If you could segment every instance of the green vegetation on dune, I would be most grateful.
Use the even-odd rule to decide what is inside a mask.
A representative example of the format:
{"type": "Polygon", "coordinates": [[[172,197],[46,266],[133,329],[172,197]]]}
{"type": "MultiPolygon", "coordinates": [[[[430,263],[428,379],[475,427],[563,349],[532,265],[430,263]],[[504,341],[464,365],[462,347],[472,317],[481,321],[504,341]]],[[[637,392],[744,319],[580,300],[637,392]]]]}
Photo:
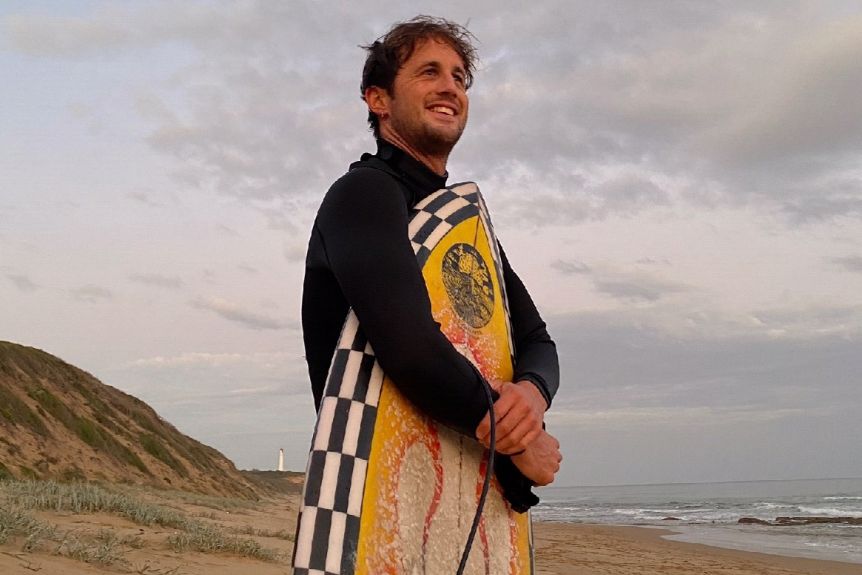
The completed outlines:
{"type": "Polygon", "coordinates": [[[5,505],[0,508],[0,544],[6,543],[10,538],[21,535],[29,537],[35,534],[43,534],[49,531],[47,524],[37,520],[20,508],[14,507],[6,507],[5,505]]]}
{"type": "Polygon", "coordinates": [[[175,550],[180,552],[190,550],[201,552],[215,552],[235,554],[246,557],[251,557],[266,561],[276,561],[280,558],[276,551],[264,548],[255,540],[225,534],[223,530],[208,524],[196,523],[184,531],[173,534],[168,537],[168,542],[175,550]]]}
{"type": "MultiPolygon", "coordinates": [[[[190,518],[182,512],[160,505],[149,503],[129,493],[129,489],[101,486],[88,483],[63,484],[52,481],[30,481],[0,480],[0,545],[20,541],[22,550],[27,552],[44,551],[86,562],[107,565],[127,563],[121,556],[129,548],[138,548],[143,544],[138,536],[120,537],[110,529],[102,529],[95,534],[75,530],[65,531],[46,521],[35,518],[29,512],[34,510],[77,513],[106,513],[125,518],[139,525],[167,527],[176,530],[164,539],[165,543],[177,552],[190,551],[233,554],[265,561],[278,562],[287,559],[277,551],[263,547],[253,539],[240,537],[232,533],[292,539],[286,532],[272,533],[251,528],[226,530],[222,525],[190,518]]],[[[180,492],[163,492],[168,497],[196,500],[201,496],[180,492]]],[[[232,498],[224,498],[222,507],[232,508],[242,503],[232,498]]],[[[208,497],[207,502],[214,507],[220,498],[208,497]]]]}
{"type": "Polygon", "coordinates": [[[118,442],[115,438],[97,423],[82,416],[72,413],[64,403],[48,390],[43,387],[33,387],[28,390],[28,395],[39,403],[45,410],[88,445],[133,466],[145,474],[150,474],[149,470],[140,458],[127,447],[118,442]]]}
{"type": "Polygon", "coordinates": [[[228,494],[255,500],[265,488],[258,482],[248,481],[221,453],[183,434],[142,401],[117,389],[104,384],[91,375],[42,350],[0,340],[0,463],[0,477],[75,480],[104,480],[133,483],[143,482],[158,487],[167,486],[213,494],[228,494]],[[84,459],[69,462],[69,454],[76,454],[84,459]]]}
{"type": "Polygon", "coordinates": [[[0,480],[12,479],[15,477],[10,470],[0,461],[0,480]]]}
{"type": "Polygon", "coordinates": [[[45,378],[67,380],[70,370],[77,369],[60,359],[48,353],[38,349],[9,342],[0,341],[0,374],[5,374],[19,380],[21,373],[29,378],[35,380],[41,377],[45,378]]]}
{"type": "Polygon", "coordinates": [[[29,509],[57,511],[67,511],[75,513],[89,513],[104,512],[123,517],[142,525],[159,525],[167,527],[183,527],[187,521],[181,514],[167,508],[147,503],[121,492],[113,491],[91,483],[60,483],[52,481],[0,481],[0,497],[11,503],[29,509]]]}
{"type": "Polygon", "coordinates": [[[139,442],[142,448],[156,458],[166,464],[183,477],[188,477],[188,472],[185,466],[178,460],[172,454],[155,435],[145,433],[139,436],[139,442]]]}
{"type": "Polygon", "coordinates": [[[44,437],[50,437],[50,433],[47,428],[43,420],[37,413],[33,411],[20,399],[14,394],[0,386],[0,423],[4,420],[9,423],[21,426],[34,432],[38,435],[44,437]]]}

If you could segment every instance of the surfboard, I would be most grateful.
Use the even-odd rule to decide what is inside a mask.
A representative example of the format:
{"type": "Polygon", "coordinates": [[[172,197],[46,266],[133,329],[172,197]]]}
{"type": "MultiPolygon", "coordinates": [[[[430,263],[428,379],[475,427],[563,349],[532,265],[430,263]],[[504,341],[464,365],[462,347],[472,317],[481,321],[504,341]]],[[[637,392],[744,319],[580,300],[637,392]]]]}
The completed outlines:
{"type": "MultiPolygon", "coordinates": [[[[294,551],[294,573],[300,575],[454,574],[458,567],[478,503],[488,463],[488,452],[476,441],[435,423],[401,395],[396,385],[383,373],[353,311],[346,319],[334,356],[320,408],[307,466],[294,551]]],[[[512,381],[513,349],[501,257],[485,203],[475,183],[466,183],[445,188],[428,196],[412,210],[408,234],[428,289],[433,315],[449,341],[490,380],[512,381]]],[[[497,481],[493,478],[479,527],[464,573],[488,575],[520,575],[534,572],[530,513],[516,514],[508,504],[497,481]]]]}

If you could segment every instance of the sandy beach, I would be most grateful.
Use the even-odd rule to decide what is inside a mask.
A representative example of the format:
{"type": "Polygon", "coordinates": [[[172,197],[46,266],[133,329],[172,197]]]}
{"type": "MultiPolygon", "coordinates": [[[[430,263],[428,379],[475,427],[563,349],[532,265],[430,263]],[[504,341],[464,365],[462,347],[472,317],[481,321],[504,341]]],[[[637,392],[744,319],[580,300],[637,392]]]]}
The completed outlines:
{"type": "Polygon", "coordinates": [[[687,575],[691,574],[754,575],[862,575],[862,565],[828,561],[813,560],[731,550],[697,544],[668,541],[661,538],[672,531],[647,528],[566,524],[562,523],[536,523],[534,529],[538,575],[687,575]]]}
{"type": "MultiPolygon", "coordinates": [[[[0,546],[0,572],[4,575],[82,575],[104,573],[138,573],[148,575],[272,575],[289,573],[298,498],[297,494],[287,494],[255,502],[239,502],[235,499],[194,496],[148,489],[135,489],[134,498],[181,514],[188,522],[209,527],[223,534],[222,541],[234,536],[240,541],[253,541],[270,556],[264,560],[259,554],[244,556],[218,545],[203,550],[169,543],[182,529],[156,525],[146,525],[112,513],[73,513],[66,511],[33,511],[29,514],[44,525],[55,526],[52,535],[38,529],[28,537],[22,534],[8,536],[0,546]]],[[[744,575],[862,575],[862,565],[786,557],[721,549],[703,545],[663,540],[661,536],[672,532],[658,529],[536,522],[534,531],[537,573],[543,575],[690,575],[699,574],[744,575]]]]}

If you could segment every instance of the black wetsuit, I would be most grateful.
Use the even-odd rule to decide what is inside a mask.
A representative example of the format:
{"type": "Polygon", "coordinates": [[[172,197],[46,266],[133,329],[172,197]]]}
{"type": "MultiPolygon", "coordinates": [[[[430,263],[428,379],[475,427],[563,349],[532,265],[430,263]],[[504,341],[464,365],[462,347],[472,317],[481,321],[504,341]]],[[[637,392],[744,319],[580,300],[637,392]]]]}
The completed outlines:
{"type": "MultiPolygon", "coordinates": [[[[408,399],[436,420],[472,438],[489,406],[477,371],[448,341],[433,318],[426,287],[407,235],[409,209],[426,196],[445,186],[447,176],[438,176],[421,163],[384,140],[379,140],[377,155],[364,154],[328,191],[318,212],[309,241],[302,304],[303,335],[315,405],[319,408],[331,361],[348,309],[353,308],[382,368],[408,399]]],[[[524,285],[511,268],[502,251],[504,278],[509,301],[516,358],[514,381],[531,380],[550,404],[560,382],[556,348],[524,285]]],[[[521,510],[537,502],[530,490],[530,482],[520,474],[507,457],[497,457],[496,475],[513,507],[521,510]]]]}

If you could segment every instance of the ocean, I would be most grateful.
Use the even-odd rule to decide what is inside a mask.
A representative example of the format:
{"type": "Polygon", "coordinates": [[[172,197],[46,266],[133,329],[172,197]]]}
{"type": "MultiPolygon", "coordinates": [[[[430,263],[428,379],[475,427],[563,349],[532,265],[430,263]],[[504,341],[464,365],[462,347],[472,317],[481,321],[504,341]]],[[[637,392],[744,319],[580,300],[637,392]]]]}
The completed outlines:
{"type": "Polygon", "coordinates": [[[739,524],[738,519],[745,517],[773,521],[778,517],[845,517],[862,518],[862,478],[766,481],[581,487],[551,487],[542,489],[539,494],[542,500],[533,513],[534,520],[545,521],[663,527],[680,533],[665,538],[742,550],[862,564],[862,525],[827,523],[800,525],[775,525],[739,524]]]}

